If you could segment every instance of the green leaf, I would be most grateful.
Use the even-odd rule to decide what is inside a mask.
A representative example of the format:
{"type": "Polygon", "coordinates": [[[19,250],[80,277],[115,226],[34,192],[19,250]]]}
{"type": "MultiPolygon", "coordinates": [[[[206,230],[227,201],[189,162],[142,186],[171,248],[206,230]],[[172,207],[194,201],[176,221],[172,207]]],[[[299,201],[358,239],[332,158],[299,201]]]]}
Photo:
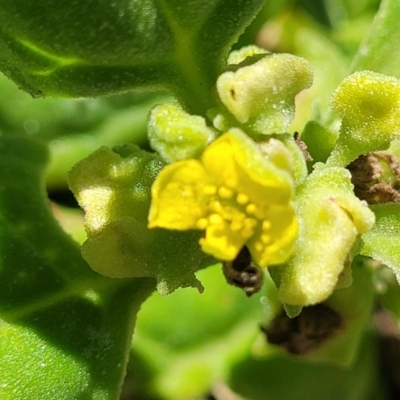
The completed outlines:
{"type": "Polygon", "coordinates": [[[308,362],[303,360],[279,354],[266,360],[258,360],[250,357],[237,363],[234,367],[229,382],[232,389],[247,400],[292,400],[299,393],[298,399],[307,400],[323,399],[328,400],[384,400],[390,398],[385,396],[385,388],[379,376],[378,367],[376,360],[376,341],[371,337],[365,337],[355,364],[347,368],[340,367],[323,363],[308,362]]]}
{"type": "Polygon", "coordinates": [[[96,150],[102,145],[111,146],[131,141],[142,144],[147,143],[147,118],[150,108],[156,103],[171,98],[156,92],[131,92],[126,94],[92,99],[60,99],[48,98],[34,99],[28,94],[20,90],[8,79],[0,74],[0,132],[7,135],[12,134],[23,134],[42,139],[49,143],[50,153],[50,162],[46,172],[46,184],[48,189],[65,189],[67,185],[66,179],[67,173],[76,163],[96,150]]]}
{"type": "MultiPolygon", "coordinates": [[[[66,188],[68,171],[78,162],[102,146],[113,146],[124,143],[133,141],[137,144],[147,144],[147,119],[149,111],[156,101],[160,101],[166,97],[156,97],[138,104],[131,104],[127,107],[117,108],[117,109],[102,107],[102,112],[107,118],[103,121],[91,129],[68,135],[62,135],[50,142],[50,163],[47,170],[46,181],[48,188],[66,188]]],[[[77,119],[84,118],[84,114],[80,117],[76,115],[77,119]]],[[[96,99],[104,102],[106,99],[96,99]]],[[[86,103],[89,99],[81,100],[86,103]]],[[[90,103],[85,106],[90,108],[90,103]]],[[[77,100],[68,100],[72,102],[77,100]]]]}
{"type": "Polygon", "coordinates": [[[137,277],[151,277],[156,279],[158,283],[157,288],[160,293],[168,294],[180,286],[190,286],[201,287],[194,274],[197,270],[214,262],[212,258],[202,252],[198,242],[201,236],[201,231],[192,231],[182,232],[148,227],[148,216],[151,199],[151,187],[157,174],[165,164],[159,155],[141,150],[136,145],[128,145],[111,150],[103,147],[75,166],[70,173],[70,186],[80,204],[84,210],[88,239],[83,245],[83,255],[93,269],[107,276],[116,278],[137,277]]]}
{"type": "Polygon", "coordinates": [[[188,0],[183,3],[178,0],[100,1],[95,4],[84,0],[60,3],[56,0],[0,0],[0,69],[21,87],[35,96],[49,95],[89,97],[119,92],[141,87],[169,87],[193,110],[204,111],[211,106],[205,104],[211,95],[211,89],[222,68],[229,49],[263,4],[265,0],[238,0],[233,3],[229,0],[188,0]]]}
{"type": "Polygon", "coordinates": [[[349,287],[342,288],[335,290],[325,304],[338,313],[342,320],[340,329],[336,334],[305,357],[313,361],[330,363],[347,367],[352,365],[357,354],[360,342],[365,332],[370,326],[370,318],[374,305],[374,287],[372,277],[371,269],[362,257],[358,257],[354,261],[351,267],[352,283],[349,287]]]}
{"type": "Polygon", "coordinates": [[[372,269],[366,257],[356,257],[352,265],[347,267],[344,273],[348,276],[347,280],[352,281],[350,286],[337,288],[327,300],[315,306],[304,308],[284,305],[286,316],[280,315],[267,327],[267,338],[272,338],[271,344],[264,339],[259,345],[256,355],[261,358],[270,358],[278,352],[288,354],[294,354],[299,359],[321,363],[328,363],[343,367],[349,367],[353,364],[358,351],[360,341],[365,333],[370,327],[370,316],[375,304],[374,291],[375,287],[372,277],[372,269]],[[278,337],[282,341],[277,344],[273,344],[278,337]],[[321,335],[323,331],[325,336],[321,335]]]}
{"type": "Polygon", "coordinates": [[[398,0],[383,0],[380,7],[379,11],[376,15],[369,32],[359,49],[352,66],[352,71],[369,70],[400,78],[400,54],[398,45],[400,40],[400,26],[398,22],[398,16],[400,13],[400,4],[398,0]]]}
{"type": "MultiPolygon", "coordinates": [[[[348,74],[349,62],[338,45],[326,36],[326,32],[322,32],[318,29],[307,26],[297,29],[294,35],[292,35],[294,42],[294,54],[298,55],[305,58],[309,62],[314,74],[313,84],[308,90],[302,93],[301,100],[296,105],[296,114],[291,126],[291,130],[301,130],[307,123],[311,119],[324,126],[324,128],[317,129],[318,134],[327,135],[320,131],[333,128],[337,116],[333,114],[329,104],[330,99],[333,91],[341,81],[348,74]]],[[[323,147],[330,147],[332,139],[328,138],[328,145],[323,147]]],[[[326,138],[319,137],[321,142],[326,138]]],[[[292,18],[297,18],[294,12],[292,18]]]]}
{"type": "Polygon", "coordinates": [[[374,259],[383,263],[393,270],[399,282],[400,282],[400,203],[388,203],[384,204],[374,205],[370,207],[376,215],[376,222],[371,231],[363,235],[363,243],[360,254],[371,257],[374,259]]]}
{"type": "Polygon", "coordinates": [[[301,135],[301,140],[306,144],[308,152],[312,158],[312,163],[321,162],[325,162],[329,156],[336,142],[338,136],[336,132],[327,128],[318,122],[313,120],[307,122],[301,135]]]}
{"type": "Polygon", "coordinates": [[[383,306],[384,312],[389,311],[396,319],[398,322],[400,319],[400,297],[399,284],[393,270],[384,265],[380,265],[382,266],[375,268],[374,280],[374,284],[376,289],[376,297],[377,303],[383,306]]]}
{"type": "Polygon", "coordinates": [[[153,371],[152,377],[148,383],[147,391],[155,391],[165,399],[194,399],[206,393],[216,381],[226,377],[231,365],[247,355],[260,331],[259,325],[265,318],[271,318],[274,311],[272,295],[267,298],[265,288],[271,292],[275,289],[273,283],[269,282],[264,286],[263,291],[249,298],[239,289],[226,284],[220,264],[200,271],[198,275],[205,287],[205,291],[201,295],[194,289],[179,289],[167,297],[155,293],[143,306],[139,316],[133,344],[134,359],[145,358],[153,371]]]}
{"type": "Polygon", "coordinates": [[[72,135],[76,133],[82,133],[93,129],[107,118],[108,113],[115,110],[111,102],[114,98],[88,99],[52,99],[46,98],[34,99],[29,94],[19,90],[17,86],[2,74],[0,74],[0,129],[3,134],[27,134],[47,141],[58,137],[62,135],[72,135]]]}
{"type": "Polygon", "coordinates": [[[94,273],[81,258],[78,245],[61,230],[51,213],[44,188],[44,169],[48,154],[42,144],[27,137],[4,136],[0,138],[0,174],[1,178],[0,203],[0,398],[7,400],[51,400],[55,399],[106,400],[117,399],[125,370],[135,316],[141,304],[154,288],[154,281],[149,279],[111,280],[94,273]]]}

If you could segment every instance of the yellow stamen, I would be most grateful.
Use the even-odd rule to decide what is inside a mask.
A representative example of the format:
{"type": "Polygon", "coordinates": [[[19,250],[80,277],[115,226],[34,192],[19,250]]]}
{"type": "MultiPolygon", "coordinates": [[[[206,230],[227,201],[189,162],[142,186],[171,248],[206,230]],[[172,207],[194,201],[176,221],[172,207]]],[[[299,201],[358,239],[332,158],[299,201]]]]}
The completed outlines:
{"type": "Polygon", "coordinates": [[[207,195],[212,195],[216,194],[217,190],[216,186],[212,185],[205,185],[203,188],[203,193],[207,195]]]}
{"type": "Polygon", "coordinates": [[[246,218],[243,223],[245,227],[253,228],[257,225],[257,221],[253,218],[246,218]]]}
{"type": "Polygon", "coordinates": [[[232,198],[233,194],[233,193],[232,189],[230,189],[224,186],[222,186],[218,189],[218,193],[220,197],[224,199],[228,199],[232,198]]]}
{"type": "Polygon", "coordinates": [[[247,194],[243,193],[239,193],[237,196],[237,203],[241,205],[246,205],[250,200],[249,196],[247,194]]]}
{"type": "Polygon", "coordinates": [[[216,213],[220,213],[222,210],[223,209],[221,203],[219,201],[215,200],[211,202],[210,202],[209,206],[210,210],[216,213]]]}
{"type": "Polygon", "coordinates": [[[264,234],[263,235],[262,233],[261,238],[262,243],[267,244],[271,241],[271,239],[270,235],[264,234]]]}
{"type": "Polygon", "coordinates": [[[222,223],[223,222],[223,218],[218,214],[211,214],[208,219],[209,223],[213,225],[218,225],[222,223]]]}
{"type": "Polygon", "coordinates": [[[208,220],[205,218],[201,218],[197,221],[196,226],[197,228],[203,230],[204,228],[205,230],[208,225],[208,220]]]}
{"type": "Polygon", "coordinates": [[[246,212],[249,214],[254,214],[257,210],[257,206],[253,203],[251,203],[246,206],[246,212]]]}
{"type": "Polygon", "coordinates": [[[251,237],[254,233],[254,229],[257,224],[256,220],[252,218],[246,218],[243,223],[243,228],[240,233],[242,237],[247,239],[247,238],[251,237]]]}
{"type": "Polygon", "coordinates": [[[262,227],[263,231],[268,231],[270,230],[272,225],[270,221],[266,220],[264,220],[262,224],[262,227]]]}

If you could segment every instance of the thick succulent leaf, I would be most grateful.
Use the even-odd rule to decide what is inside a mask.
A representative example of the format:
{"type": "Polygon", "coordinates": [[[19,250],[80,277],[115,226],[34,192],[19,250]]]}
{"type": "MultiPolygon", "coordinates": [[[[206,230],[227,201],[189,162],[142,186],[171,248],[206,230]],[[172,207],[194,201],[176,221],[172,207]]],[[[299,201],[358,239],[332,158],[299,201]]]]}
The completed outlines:
{"type": "Polygon", "coordinates": [[[150,190],[156,176],[164,163],[159,155],[141,150],[136,145],[127,145],[113,150],[103,147],[76,165],[70,173],[70,186],[80,204],[84,210],[88,239],[83,245],[83,255],[93,269],[106,276],[117,278],[136,277],[152,277],[158,281],[157,289],[165,295],[180,286],[190,286],[201,287],[194,274],[198,269],[213,263],[213,259],[202,252],[198,242],[201,235],[201,231],[192,231],[182,232],[148,227],[148,216],[151,199],[150,190]]]}
{"type": "Polygon", "coordinates": [[[183,3],[178,0],[102,0],[95,3],[82,0],[61,3],[57,0],[0,0],[0,69],[21,87],[35,96],[47,95],[88,97],[119,92],[146,86],[159,86],[170,87],[192,108],[204,111],[205,104],[198,103],[207,100],[210,95],[209,91],[222,67],[229,48],[263,4],[264,0],[238,0],[233,3],[229,0],[190,0],[183,3]]]}
{"type": "Polygon", "coordinates": [[[373,205],[371,208],[375,214],[376,218],[376,222],[371,231],[363,235],[363,244],[360,253],[383,263],[393,270],[400,283],[400,203],[388,203],[387,204],[373,205]]]}
{"type": "Polygon", "coordinates": [[[109,400],[117,398],[124,373],[135,316],[141,304],[154,288],[155,282],[150,279],[111,280],[94,273],[81,257],[78,245],[63,232],[51,214],[44,188],[44,169],[47,153],[41,144],[29,138],[14,136],[2,136],[0,140],[0,311],[0,398],[17,400],[30,399],[52,400],[56,398],[64,400],[77,399],[87,400],[94,399],[109,400]]]}
{"type": "Polygon", "coordinates": [[[352,66],[352,71],[369,70],[400,78],[400,53],[398,49],[398,45],[400,40],[400,25],[398,22],[398,18],[400,11],[400,2],[397,0],[383,0],[381,4],[380,9],[376,16],[368,34],[359,49],[352,66]]]}

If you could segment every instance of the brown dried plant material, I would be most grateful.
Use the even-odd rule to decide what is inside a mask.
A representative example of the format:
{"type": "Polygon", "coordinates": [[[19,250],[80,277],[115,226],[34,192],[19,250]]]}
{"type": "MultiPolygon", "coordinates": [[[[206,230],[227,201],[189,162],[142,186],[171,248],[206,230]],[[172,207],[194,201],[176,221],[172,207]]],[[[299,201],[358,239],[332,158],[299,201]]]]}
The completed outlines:
{"type": "Polygon", "coordinates": [[[368,204],[379,204],[391,202],[400,202],[400,164],[396,157],[389,153],[384,151],[373,152],[360,156],[347,167],[351,173],[354,190],[356,196],[361,199],[367,201],[368,204]]]}
{"type": "Polygon", "coordinates": [[[249,297],[261,289],[263,282],[263,273],[261,269],[252,263],[252,259],[249,251],[247,247],[243,247],[236,258],[236,259],[231,262],[223,262],[223,272],[227,282],[231,285],[241,288],[246,294],[249,297]]]}
{"type": "Polygon", "coordinates": [[[313,159],[309,153],[307,149],[307,146],[305,142],[301,140],[298,132],[295,132],[294,135],[294,139],[297,146],[303,155],[304,159],[307,161],[312,161],[313,159]]]}
{"type": "Polygon", "coordinates": [[[289,318],[284,312],[276,317],[267,327],[260,327],[265,334],[269,343],[280,346],[290,353],[297,355],[303,355],[308,353],[318,347],[330,338],[334,336],[339,332],[343,325],[343,320],[340,314],[326,305],[322,304],[318,304],[313,306],[304,307],[301,313],[295,318],[289,318]]]}

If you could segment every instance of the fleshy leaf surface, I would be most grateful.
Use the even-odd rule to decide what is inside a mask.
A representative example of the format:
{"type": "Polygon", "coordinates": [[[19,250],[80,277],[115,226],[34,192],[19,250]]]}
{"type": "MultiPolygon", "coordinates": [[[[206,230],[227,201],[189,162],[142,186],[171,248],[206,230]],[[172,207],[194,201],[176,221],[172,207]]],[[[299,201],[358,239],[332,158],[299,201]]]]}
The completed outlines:
{"type": "Polygon", "coordinates": [[[286,132],[294,116],[295,108],[295,96],[301,91],[311,86],[312,82],[312,72],[308,63],[305,59],[288,54],[275,54],[269,53],[255,46],[249,46],[231,53],[228,60],[228,70],[219,76],[216,85],[219,98],[231,115],[224,115],[218,114],[214,119],[214,125],[221,130],[226,130],[225,125],[241,126],[244,130],[256,135],[267,135],[286,132]]]}
{"type": "Polygon", "coordinates": [[[128,279],[116,281],[94,273],[81,257],[78,245],[62,231],[51,213],[44,188],[44,170],[47,154],[45,147],[40,143],[27,137],[11,136],[1,136],[0,141],[0,312],[0,398],[7,400],[39,399],[44,400],[62,399],[103,400],[117,400],[125,371],[132,332],[136,314],[141,304],[154,288],[156,283],[151,279],[128,279]]]}
{"type": "Polygon", "coordinates": [[[157,288],[160,293],[168,294],[180,286],[190,286],[201,287],[194,274],[198,269],[213,263],[213,259],[202,252],[198,243],[201,233],[196,231],[182,232],[148,228],[148,216],[151,198],[150,188],[159,171],[165,164],[157,154],[145,152],[133,144],[117,148],[113,151],[105,147],[100,149],[76,165],[70,173],[70,186],[80,204],[85,211],[85,217],[88,240],[82,245],[83,256],[93,269],[106,276],[117,278],[136,277],[151,277],[156,279],[158,283],[157,288]]]}
{"type": "Polygon", "coordinates": [[[279,299],[285,304],[296,306],[305,306],[319,303],[327,299],[338,284],[345,286],[349,284],[344,273],[345,266],[351,261],[353,248],[356,244],[360,235],[370,230],[374,223],[374,216],[365,203],[356,198],[353,192],[349,173],[345,168],[331,167],[326,167],[320,164],[299,189],[296,203],[298,216],[300,223],[300,231],[296,249],[293,255],[285,265],[272,267],[268,270],[279,288],[279,299]]]}
{"type": "Polygon", "coordinates": [[[363,243],[360,252],[362,254],[370,257],[385,264],[392,269],[396,276],[398,281],[400,282],[400,203],[388,203],[386,204],[372,205],[371,208],[375,214],[376,222],[372,230],[363,235],[363,243]]]}
{"type": "Polygon", "coordinates": [[[400,12],[400,3],[396,0],[382,0],[379,11],[376,15],[372,25],[367,35],[359,48],[358,52],[353,62],[352,71],[369,70],[393,76],[400,78],[400,53],[398,50],[398,45],[400,38],[400,25],[398,22],[398,16],[400,12]]]}
{"type": "Polygon", "coordinates": [[[0,69],[22,88],[36,96],[48,95],[82,97],[89,97],[125,91],[138,87],[161,86],[170,88],[193,109],[205,111],[211,88],[221,69],[230,47],[249,23],[262,5],[264,0],[238,0],[233,3],[229,0],[188,0],[183,3],[178,0],[118,0],[112,1],[102,0],[94,3],[83,0],[61,3],[56,0],[0,0],[0,69]]]}
{"type": "Polygon", "coordinates": [[[217,135],[216,131],[207,125],[205,118],[198,116],[189,114],[184,111],[179,104],[170,102],[158,105],[152,109],[149,116],[148,129],[148,136],[150,145],[152,149],[159,153],[164,160],[170,163],[176,161],[199,157],[209,143],[213,141],[217,135]]]}
{"type": "Polygon", "coordinates": [[[400,79],[369,71],[362,71],[352,74],[343,80],[332,96],[332,106],[340,115],[342,119],[339,138],[327,162],[329,165],[346,166],[360,155],[371,151],[386,150],[389,146],[392,140],[398,139],[400,135],[399,125],[400,119],[399,107],[400,103],[400,79]]]}

